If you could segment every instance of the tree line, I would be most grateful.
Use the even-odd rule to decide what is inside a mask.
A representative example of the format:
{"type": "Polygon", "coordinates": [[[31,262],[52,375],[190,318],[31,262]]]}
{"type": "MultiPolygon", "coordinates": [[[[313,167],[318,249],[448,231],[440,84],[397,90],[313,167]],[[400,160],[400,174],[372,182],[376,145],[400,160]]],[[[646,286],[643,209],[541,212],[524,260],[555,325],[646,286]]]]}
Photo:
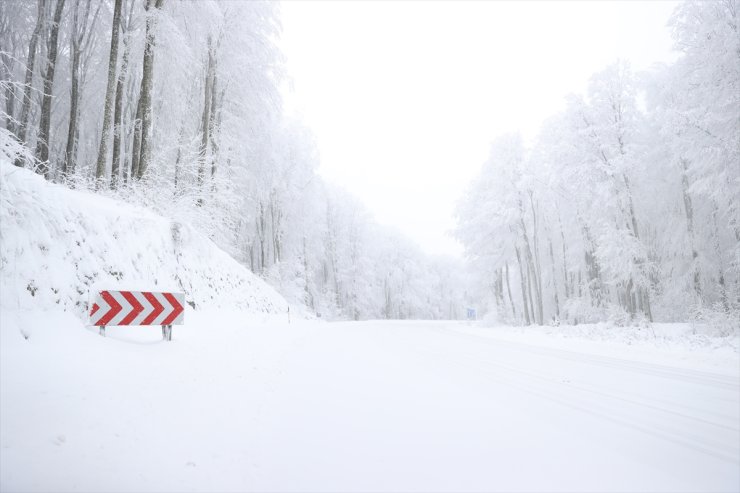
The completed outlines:
{"type": "Polygon", "coordinates": [[[526,145],[516,132],[498,137],[490,147],[490,156],[458,208],[457,235],[480,274],[477,293],[501,319],[527,324],[562,320],[573,323],[612,319],[628,324],[638,320],[685,321],[703,309],[737,315],[740,303],[740,6],[737,0],[687,2],[678,6],[670,21],[679,58],[673,63],[636,74],[627,63],[617,62],[592,77],[586,94],[568,96],[565,110],[547,120],[534,140],[526,145]]]}

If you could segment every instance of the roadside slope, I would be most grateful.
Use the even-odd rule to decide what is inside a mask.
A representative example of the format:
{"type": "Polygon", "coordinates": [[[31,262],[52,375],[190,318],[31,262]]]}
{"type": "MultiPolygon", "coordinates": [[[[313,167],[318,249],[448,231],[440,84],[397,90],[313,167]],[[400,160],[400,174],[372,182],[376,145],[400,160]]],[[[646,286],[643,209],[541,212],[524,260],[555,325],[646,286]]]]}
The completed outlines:
{"type": "Polygon", "coordinates": [[[189,225],[172,221],[139,207],[134,207],[119,201],[49,183],[28,170],[18,168],[6,161],[0,161],[0,308],[14,310],[68,310],[85,319],[90,291],[98,288],[164,291],[171,290],[184,291],[190,307],[198,309],[222,308],[243,310],[252,313],[285,313],[288,305],[282,296],[189,225]]]}

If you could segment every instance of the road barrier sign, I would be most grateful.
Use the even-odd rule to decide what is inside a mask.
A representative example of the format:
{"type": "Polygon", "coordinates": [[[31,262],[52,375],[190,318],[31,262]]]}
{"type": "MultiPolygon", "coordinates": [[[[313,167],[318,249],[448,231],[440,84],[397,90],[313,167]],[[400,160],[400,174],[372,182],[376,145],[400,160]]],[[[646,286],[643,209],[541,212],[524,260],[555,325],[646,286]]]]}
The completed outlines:
{"type": "Polygon", "coordinates": [[[172,330],[172,324],[184,324],[184,306],[185,302],[184,293],[154,292],[124,291],[105,290],[98,293],[90,311],[91,325],[100,327],[100,334],[105,335],[105,326],[146,325],[162,325],[164,340],[171,340],[172,330]]]}

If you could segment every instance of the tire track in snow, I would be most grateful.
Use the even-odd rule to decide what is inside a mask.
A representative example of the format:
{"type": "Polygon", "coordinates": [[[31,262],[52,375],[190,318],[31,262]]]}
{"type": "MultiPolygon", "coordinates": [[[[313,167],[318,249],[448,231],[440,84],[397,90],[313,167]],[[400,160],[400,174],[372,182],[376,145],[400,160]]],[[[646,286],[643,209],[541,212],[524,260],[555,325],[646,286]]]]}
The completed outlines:
{"type": "MultiPolygon", "coordinates": [[[[670,402],[613,389],[606,390],[584,383],[563,382],[560,378],[518,366],[487,360],[484,355],[451,350],[444,352],[428,346],[425,351],[452,364],[474,370],[491,381],[627,427],[710,455],[732,464],[740,464],[740,430],[737,425],[738,415],[732,416],[677,402],[670,402]]],[[[511,349],[531,355],[559,359],[571,364],[588,365],[635,373],[642,379],[659,378],[697,386],[710,386],[727,397],[718,400],[735,403],[740,389],[740,382],[725,376],[646,363],[641,363],[609,357],[597,357],[571,351],[538,347],[459,332],[453,329],[453,333],[482,340],[497,349],[511,349]]],[[[449,329],[433,329],[449,333],[449,329]]]]}
{"type": "MultiPolygon", "coordinates": [[[[608,356],[591,355],[574,351],[538,346],[530,344],[503,340],[476,334],[472,334],[452,328],[448,331],[457,335],[475,339],[494,349],[509,349],[530,355],[534,354],[547,357],[555,361],[586,364],[626,371],[641,376],[650,376],[663,378],[674,382],[679,381],[685,384],[693,383],[698,385],[704,390],[713,390],[712,401],[734,405],[733,413],[729,414],[708,407],[704,401],[698,401],[704,406],[698,407],[679,400],[669,400],[659,397],[651,396],[651,401],[663,403],[672,408],[678,407],[705,415],[711,415],[736,425],[740,420],[740,378],[698,370],[678,368],[657,364],[636,361],[608,356]]],[[[640,394],[622,391],[625,397],[630,395],[639,398],[640,394]]]]}
{"type": "Polygon", "coordinates": [[[505,346],[511,349],[555,358],[589,363],[605,367],[625,370],[673,379],[677,377],[684,381],[688,381],[730,390],[740,390],[740,383],[737,379],[730,376],[712,373],[699,370],[676,368],[658,364],[642,362],[608,356],[592,355],[579,352],[556,348],[551,348],[511,341],[469,333],[452,328],[434,328],[433,330],[479,339],[497,347],[505,346]]]}

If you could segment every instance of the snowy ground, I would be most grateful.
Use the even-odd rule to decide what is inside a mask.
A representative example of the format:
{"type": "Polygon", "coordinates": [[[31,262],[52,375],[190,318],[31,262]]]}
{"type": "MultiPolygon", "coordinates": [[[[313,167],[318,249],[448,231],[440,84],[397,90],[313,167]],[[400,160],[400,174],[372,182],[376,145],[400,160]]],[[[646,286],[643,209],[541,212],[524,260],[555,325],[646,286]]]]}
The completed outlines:
{"type": "Polygon", "coordinates": [[[172,343],[159,342],[158,328],[112,328],[104,339],[69,315],[2,311],[0,322],[0,490],[5,491],[381,491],[498,491],[737,491],[740,487],[740,380],[737,352],[707,347],[678,352],[655,345],[587,342],[538,331],[481,328],[460,323],[398,322],[327,323],[303,321],[289,325],[281,318],[188,312],[186,327],[175,327],[172,343]]]}

